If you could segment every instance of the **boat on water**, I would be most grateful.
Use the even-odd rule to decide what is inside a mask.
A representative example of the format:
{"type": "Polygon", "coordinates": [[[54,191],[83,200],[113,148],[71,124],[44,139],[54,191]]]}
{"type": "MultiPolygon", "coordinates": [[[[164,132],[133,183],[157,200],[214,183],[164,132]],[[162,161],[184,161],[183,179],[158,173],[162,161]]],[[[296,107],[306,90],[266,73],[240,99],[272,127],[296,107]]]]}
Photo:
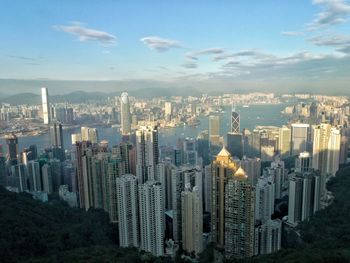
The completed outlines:
{"type": "Polygon", "coordinates": [[[244,108],[249,108],[249,105],[245,105],[241,106],[244,108]]]}

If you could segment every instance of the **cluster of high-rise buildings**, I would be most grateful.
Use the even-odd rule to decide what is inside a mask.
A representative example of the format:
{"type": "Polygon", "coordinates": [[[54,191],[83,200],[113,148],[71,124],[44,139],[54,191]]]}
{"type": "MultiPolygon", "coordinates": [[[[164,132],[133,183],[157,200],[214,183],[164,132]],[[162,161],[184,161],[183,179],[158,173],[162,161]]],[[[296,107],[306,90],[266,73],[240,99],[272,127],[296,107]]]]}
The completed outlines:
{"type": "MultiPolygon", "coordinates": [[[[220,118],[219,114],[209,115],[208,131],[200,133],[197,138],[179,139],[177,145],[159,146],[159,128],[154,117],[134,125],[129,96],[124,91],[119,99],[121,142],[111,147],[108,142],[100,139],[96,128],[83,126],[80,133],[72,134],[72,144],[63,141],[62,123],[51,116],[47,89],[42,88],[43,121],[50,127],[51,146],[39,154],[34,144],[20,152],[16,135],[9,135],[6,140],[8,156],[0,155],[0,184],[18,192],[26,191],[47,194],[56,193],[71,206],[84,209],[97,208],[105,210],[109,215],[111,223],[117,224],[119,245],[125,247],[135,247],[158,256],[172,256],[183,250],[197,256],[211,242],[224,251],[226,258],[243,258],[276,252],[281,248],[284,227],[295,227],[331,202],[332,195],[326,191],[326,183],[339,170],[339,165],[347,161],[348,149],[348,137],[347,120],[319,110],[316,104],[309,117],[296,120],[282,127],[268,126],[256,126],[254,130],[240,129],[240,113],[232,106],[230,129],[225,140],[220,131],[220,118]],[[288,212],[282,211],[288,205],[288,212]]],[[[165,101],[163,114],[168,121],[175,117],[174,103],[165,101]]]]}

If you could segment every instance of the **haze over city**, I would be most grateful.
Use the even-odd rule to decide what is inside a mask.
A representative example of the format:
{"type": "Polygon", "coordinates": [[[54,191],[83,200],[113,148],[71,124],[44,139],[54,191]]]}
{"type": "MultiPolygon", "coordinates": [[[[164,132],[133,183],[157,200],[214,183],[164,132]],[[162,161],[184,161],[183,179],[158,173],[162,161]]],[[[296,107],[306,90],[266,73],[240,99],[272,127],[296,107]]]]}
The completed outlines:
{"type": "Polygon", "coordinates": [[[346,0],[324,0],[283,2],[269,1],[152,1],[152,5],[143,1],[105,1],[103,5],[98,1],[91,1],[85,5],[80,1],[32,1],[10,1],[2,0],[0,14],[2,40],[0,44],[0,92],[8,94],[23,92],[37,92],[36,86],[51,86],[51,94],[60,94],[75,90],[112,92],[117,89],[192,87],[207,92],[218,89],[223,91],[232,90],[249,91],[320,92],[330,94],[346,94],[348,89],[350,65],[350,28],[349,24],[350,6],[346,0]],[[97,81],[88,84],[80,81],[97,81]],[[75,82],[61,82],[74,79],[75,82]]]}

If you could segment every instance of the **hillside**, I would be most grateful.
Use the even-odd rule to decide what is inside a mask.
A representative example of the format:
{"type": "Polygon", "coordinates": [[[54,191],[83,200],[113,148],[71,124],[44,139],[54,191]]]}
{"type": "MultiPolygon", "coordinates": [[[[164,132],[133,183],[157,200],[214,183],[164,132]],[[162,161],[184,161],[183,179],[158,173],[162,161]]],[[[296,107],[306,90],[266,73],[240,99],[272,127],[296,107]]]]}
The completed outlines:
{"type": "MultiPolygon", "coordinates": [[[[130,248],[126,249],[117,248],[116,239],[116,229],[108,223],[108,216],[105,212],[98,210],[85,211],[67,207],[64,203],[55,201],[45,204],[32,199],[30,195],[11,193],[0,187],[0,261],[5,263],[26,262],[156,262],[169,262],[169,259],[153,257],[149,254],[140,253],[137,249],[130,248]]],[[[295,238],[291,236],[287,239],[282,250],[275,254],[258,257],[244,261],[237,261],[233,260],[227,262],[242,262],[265,263],[279,262],[294,263],[301,262],[309,263],[313,262],[334,263],[350,262],[350,166],[342,168],[335,177],[328,183],[328,187],[334,194],[335,200],[330,206],[319,212],[307,222],[303,223],[300,227],[301,238],[295,238]]],[[[213,248],[209,248],[200,256],[200,262],[213,262],[213,248]]],[[[182,261],[178,257],[178,262],[182,261]]]]}

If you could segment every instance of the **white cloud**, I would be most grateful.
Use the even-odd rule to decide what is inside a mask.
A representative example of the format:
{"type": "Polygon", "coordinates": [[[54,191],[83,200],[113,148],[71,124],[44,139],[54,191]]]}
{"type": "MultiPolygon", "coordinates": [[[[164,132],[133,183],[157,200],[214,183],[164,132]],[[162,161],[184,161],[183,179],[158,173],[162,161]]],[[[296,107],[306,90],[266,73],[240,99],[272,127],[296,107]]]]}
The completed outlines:
{"type": "Polygon", "coordinates": [[[71,23],[73,24],[67,26],[61,25],[54,26],[55,29],[61,31],[74,35],[78,37],[79,41],[83,42],[88,41],[95,41],[99,42],[104,45],[115,45],[117,40],[115,36],[109,33],[102,31],[85,27],[80,23],[71,23]]]}
{"type": "Polygon", "coordinates": [[[343,0],[313,0],[313,4],[322,6],[323,10],[317,14],[315,19],[307,26],[308,30],[315,30],[324,28],[329,26],[346,22],[347,18],[350,14],[350,4],[343,0]]]}
{"type": "Polygon", "coordinates": [[[167,39],[155,36],[150,36],[142,38],[141,37],[140,41],[147,45],[150,48],[159,52],[163,52],[168,50],[171,48],[179,48],[183,47],[179,41],[167,39]]]}

